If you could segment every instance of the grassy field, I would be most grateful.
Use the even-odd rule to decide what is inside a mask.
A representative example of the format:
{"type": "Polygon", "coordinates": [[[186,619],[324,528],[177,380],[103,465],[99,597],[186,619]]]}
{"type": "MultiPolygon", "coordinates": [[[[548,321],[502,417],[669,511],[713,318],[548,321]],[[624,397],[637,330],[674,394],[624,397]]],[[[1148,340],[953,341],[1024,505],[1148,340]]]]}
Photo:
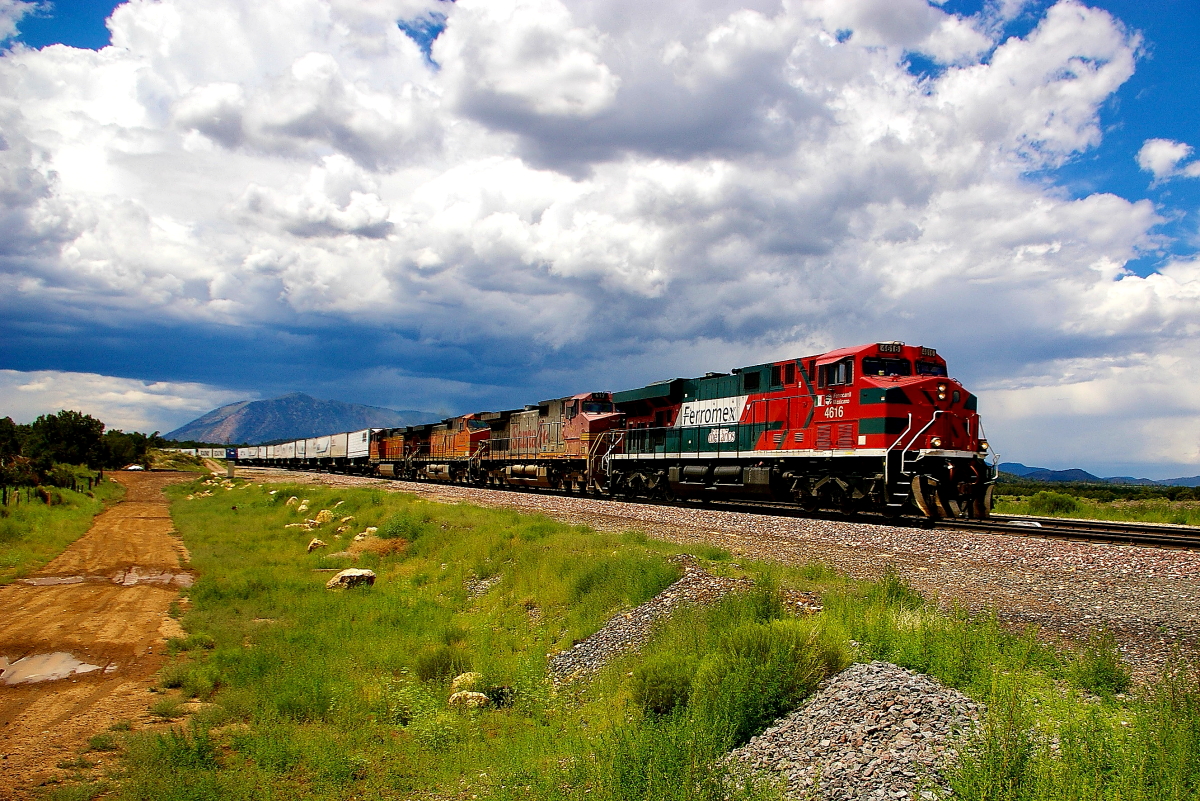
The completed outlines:
{"type": "Polygon", "coordinates": [[[885,659],[935,676],[990,706],[986,724],[951,781],[960,799],[1193,799],[1200,791],[1200,692],[1188,671],[1135,690],[1111,640],[1100,635],[1073,654],[1055,651],[1030,632],[1011,632],[990,617],[940,613],[892,573],[875,583],[852,582],[818,563],[798,568],[732,562],[720,549],[692,550],[714,572],[751,577],[757,589],[709,608],[683,611],[661,625],[642,652],[621,657],[589,682],[555,689],[546,677],[546,655],[589,635],[616,613],[653,596],[679,575],[666,557],[679,549],[637,534],[605,534],[503,510],[436,504],[378,490],[246,487],[199,498],[197,485],[173,487],[175,520],[200,575],[182,619],[189,636],[175,642],[151,708],[165,720],[179,715],[180,700],[196,697],[209,705],[167,732],[107,733],[102,744],[122,755],[113,783],[57,788],[58,798],[87,798],[108,786],[122,799],[622,799],[744,799],[776,797],[768,782],[731,776],[717,758],[802,700],[822,678],[853,660],[885,659]],[[452,677],[469,669],[494,704],[485,710],[457,711],[446,705],[452,677]],[[825,612],[799,620],[785,612],[777,591],[781,586],[823,593],[825,612]],[[331,569],[352,565],[376,571],[376,586],[344,592],[324,589],[331,569]],[[368,525],[382,535],[356,560],[335,554],[368,525]],[[333,519],[315,531],[286,527],[325,509],[333,519]],[[314,534],[330,547],[305,553],[314,534]]]}
{"type": "Polygon", "coordinates": [[[119,499],[125,491],[117,482],[104,481],[89,492],[76,492],[68,489],[46,488],[52,500],[50,506],[38,499],[34,491],[28,488],[10,489],[10,493],[19,492],[21,496],[19,504],[11,495],[8,507],[0,507],[0,586],[33,573],[58,555],[88,530],[95,515],[102,511],[105,505],[119,499]]]}
{"type": "Polygon", "coordinates": [[[1167,497],[1127,499],[1100,500],[1052,490],[1043,490],[1031,496],[997,496],[994,511],[998,514],[1018,514],[1103,520],[1191,525],[1200,525],[1200,500],[1172,500],[1167,497]]]}

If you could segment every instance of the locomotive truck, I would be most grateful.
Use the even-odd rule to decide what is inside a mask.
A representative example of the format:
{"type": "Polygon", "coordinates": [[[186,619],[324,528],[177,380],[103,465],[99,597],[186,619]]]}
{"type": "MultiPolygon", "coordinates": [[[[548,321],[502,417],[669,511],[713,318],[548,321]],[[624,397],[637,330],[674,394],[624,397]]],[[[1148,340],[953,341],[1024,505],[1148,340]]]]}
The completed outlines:
{"type": "Polygon", "coordinates": [[[885,341],[695,377],[677,378],[619,392],[587,392],[506,411],[472,413],[426,425],[361,431],[238,450],[238,462],[366,473],[399,478],[589,493],[631,499],[755,499],[794,504],[807,511],[877,512],[890,516],[913,514],[931,518],[983,518],[989,514],[996,469],[978,415],[976,397],[948,375],[945,360],[930,348],[885,341]]]}

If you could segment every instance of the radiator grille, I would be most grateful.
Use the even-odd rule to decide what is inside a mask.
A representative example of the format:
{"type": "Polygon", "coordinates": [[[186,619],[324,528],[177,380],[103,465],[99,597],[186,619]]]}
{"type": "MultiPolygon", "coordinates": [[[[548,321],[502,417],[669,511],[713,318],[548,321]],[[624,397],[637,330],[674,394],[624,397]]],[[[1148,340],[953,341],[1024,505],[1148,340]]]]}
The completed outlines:
{"type": "Polygon", "coordinates": [[[856,433],[856,425],[853,421],[849,423],[842,423],[837,425],[837,436],[836,447],[839,449],[847,449],[855,447],[856,433]]]}

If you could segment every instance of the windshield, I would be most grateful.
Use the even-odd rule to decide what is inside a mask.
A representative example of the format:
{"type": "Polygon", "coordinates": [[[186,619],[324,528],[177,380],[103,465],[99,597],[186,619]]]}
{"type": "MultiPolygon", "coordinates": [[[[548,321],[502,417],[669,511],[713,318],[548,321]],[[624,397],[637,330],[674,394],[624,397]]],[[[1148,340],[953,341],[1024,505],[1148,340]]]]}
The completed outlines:
{"type": "Polygon", "coordinates": [[[865,357],[862,361],[863,374],[867,376],[910,376],[912,372],[912,365],[907,359],[897,358],[885,358],[865,357]]]}
{"type": "Polygon", "coordinates": [[[596,414],[609,413],[613,411],[613,407],[612,403],[606,402],[584,402],[582,405],[582,412],[588,414],[596,414]]]}
{"type": "Polygon", "coordinates": [[[946,367],[942,364],[930,362],[917,361],[917,371],[919,375],[928,376],[941,376],[943,377],[947,375],[946,367]]]}

